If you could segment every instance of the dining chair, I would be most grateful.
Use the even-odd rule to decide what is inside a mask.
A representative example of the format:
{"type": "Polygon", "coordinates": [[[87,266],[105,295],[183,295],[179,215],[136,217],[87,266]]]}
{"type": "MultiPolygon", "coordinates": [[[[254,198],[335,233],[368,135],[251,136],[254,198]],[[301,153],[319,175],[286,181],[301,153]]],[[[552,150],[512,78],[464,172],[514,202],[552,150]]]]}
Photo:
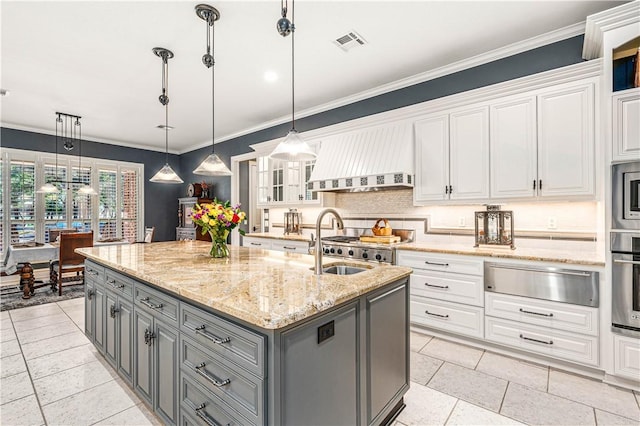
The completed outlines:
{"type": "Polygon", "coordinates": [[[82,272],[81,280],[84,285],[84,263],[85,259],[82,255],[75,253],[75,249],[86,247],[93,247],[93,231],[87,232],[61,233],[59,241],[59,259],[50,263],[50,277],[51,287],[54,292],[57,285],[59,295],[62,295],[63,282],[77,281],[80,276],[80,272],[82,272]],[[63,274],[76,272],[76,276],[63,278],[63,274]]]}
{"type": "Polygon", "coordinates": [[[74,228],[68,228],[62,229],[57,228],[53,229],[49,229],[49,243],[52,243],[57,241],[60,234],[65,233],[69,233],[76,232],[78,231],[74,228]]]}

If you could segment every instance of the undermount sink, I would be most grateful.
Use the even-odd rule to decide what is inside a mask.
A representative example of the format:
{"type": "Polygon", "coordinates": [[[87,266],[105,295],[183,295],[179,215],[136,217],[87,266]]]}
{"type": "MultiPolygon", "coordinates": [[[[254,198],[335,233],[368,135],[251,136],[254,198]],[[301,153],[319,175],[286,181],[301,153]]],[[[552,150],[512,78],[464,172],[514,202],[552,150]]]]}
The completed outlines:
{"type": "Polygon", "coordinates": [[[323,273],[329,274],[342,275],[350,275],[355,274],[366,271],[371,268],[360,267],[341,265],[334,265],[336,266],[331,266],[323,268],[323,273]]]}

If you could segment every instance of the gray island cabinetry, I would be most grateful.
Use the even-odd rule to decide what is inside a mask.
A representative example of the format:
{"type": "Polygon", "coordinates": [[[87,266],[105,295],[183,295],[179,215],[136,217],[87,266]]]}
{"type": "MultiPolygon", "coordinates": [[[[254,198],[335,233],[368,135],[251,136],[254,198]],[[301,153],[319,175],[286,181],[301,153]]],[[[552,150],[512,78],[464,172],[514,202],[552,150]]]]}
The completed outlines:
{"type": "Polygon", "coordinates": [[[85,301],[85,333],[118,373],[166,424],[217,425],[379,425],[388,423],[403,407],[403,397],[409,386],[409,267],[378,266],[350,276],[314,275],[312,256],[231,246],[230,259],[219,260],[208,258],[208,244],[197,241],[176,242],[78,249],[86,258],[87,277],[85,301]]]}

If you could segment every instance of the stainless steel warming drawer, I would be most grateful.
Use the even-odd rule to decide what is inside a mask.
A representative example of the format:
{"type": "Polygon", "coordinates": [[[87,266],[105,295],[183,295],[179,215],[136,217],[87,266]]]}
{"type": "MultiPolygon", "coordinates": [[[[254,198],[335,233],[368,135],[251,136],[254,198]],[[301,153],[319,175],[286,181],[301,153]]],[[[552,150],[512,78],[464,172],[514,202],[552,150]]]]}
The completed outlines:
{"type": "Polygon", "coordinates": [[[521,296],[586,306],[599,307],[598,272],[573,269],[564,269],[553,267],[541,267],[524,265],[491,263],[486,262],[484,271],[485,291],[521,296]]]}

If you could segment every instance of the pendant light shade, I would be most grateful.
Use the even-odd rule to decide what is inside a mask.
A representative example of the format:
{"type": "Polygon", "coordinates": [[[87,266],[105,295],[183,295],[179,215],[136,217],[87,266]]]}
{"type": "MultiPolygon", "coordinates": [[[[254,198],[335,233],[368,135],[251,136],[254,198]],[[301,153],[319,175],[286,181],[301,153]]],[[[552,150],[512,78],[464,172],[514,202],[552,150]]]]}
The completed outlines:
{"type": "Polygon", "coordinates": [[[197,16],[206,21],[206,52],[202,58],[202,62],[207,68],[211,68],[212,84],[211,82],[212,114],[212,151],[194,171],[192,172],[197,175],[218,176],[229,176],[233,174],[215,152],[215,66],[215,61],[213,56],[214,50],[214,23],[220,19],[220,14],[217,9],[209,5],[203,4],[198,4],[195,9],[197,16]]]}
{"type": "Polygon", "coordinates": [[[43,193],[47,194],[54,193],[58,193],[60,192],[58,188],[54,185],[51,183],[46,183],[35,192],[38,193],[43,193]]]}
{"type": "Polygon", "coordinates": [[[148,181],[156,183],[175,184],[180,184],[184,182],[174,171],[169,164],[168,149],[168,133],[169,129],[168,118],[168,105],[169,101],[168,90],[168,59],[173,58],[174,54],[169,50],[161,47],[157,47],[152,50],[154,54],[162,59],[162,93],[159,97],[159,101],[165,108],[165,123],[164,127],[165,133],[165,165],[148,181]]]}
{"type": "Polygon", "coordinates": [[[287,0],[281,0],[281,18],[277,21],[276,28],[279,34],[285,37],[291,35],[291,93],[292,97],[291,102],[291,113],[292,117],[291,124],[291,129],[284,139],[269,156],[271,159],[289,161],[310,161],[315,159],[317,155],[311,148],[302,138],[295,128],[295,46],[294,42],[295,38],[295,26],[293,22],[294,12],[294,5],[292,0],[292,18],[290,22],[287,16],[288,9],[287,0]]]}

